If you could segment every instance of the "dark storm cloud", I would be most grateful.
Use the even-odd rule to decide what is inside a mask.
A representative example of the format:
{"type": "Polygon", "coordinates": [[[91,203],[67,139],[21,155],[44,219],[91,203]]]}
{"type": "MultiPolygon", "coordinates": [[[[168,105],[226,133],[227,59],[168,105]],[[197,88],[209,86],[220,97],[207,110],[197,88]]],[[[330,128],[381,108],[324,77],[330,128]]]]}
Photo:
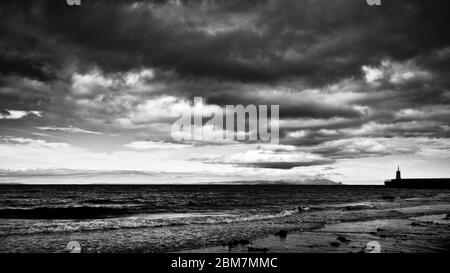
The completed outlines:
{"type": "MultiPolygon", "coordinates": [[[[2,32],[6,32],[6,36],[15,38],[15,47],[27,40],[30,49],[43,50],[52,49],[51,56],[67,60],[73,54],[84,62],[97,65],[107,71],[127,70],[139,66],[148,66],[175,71],[185,77],[206,77],[244,81],[272,81],[292,76],[301,77],[312,83],[321,84],[358,73],[361,65],[375,62],[386,57],[403,60],[441,48],[449,43],[449,19],[445,15],[449,9],[448,1],[436,1],[426,4],[422,1],[390,1],[377,8],[371,8],[363,1],[243,1],[192,1],[181,1],[182,5],[178,7],[171,3],[160,1],[151,2],[139,1],[85,1],[81,7],[69,8],[64,1],[27,1],[2,4],[2,32]]],[[[40,52],[47,58],[49,53],[40,52]]]]}
{"type": "Polygon", "coordinates": [[[257,105],[280,105],[280,110],[279,114],[280,118],[310,117],[319,118],[345,117],[350,118],[355,118],[361,116],[361,113],[350,107],[343,105],[328,105],[320,102],[304,101],[293,101],[278,95],[274,95],[269,97],[264,98],[251,90],[241,90],[237,87],[238,91],[232,92],[223,89],[222,92],[217,92],[206,94],[208,103],[220,105],[248,105],[252,104],[257,105]]]}
{"type": "MultiPolygon", "coordinates": [[[[298,146],[311,146],[359,137],[414,137],[449,138],[449,113],[446,109],[450,101],[450,37],[449,20],[450,2],[442,0],[429,1],[409,0],[384,1],[381,7],[369,7],[364,0],[240,1],[82,1],[81,7],[69,7],[64,0],[40,1],[3,1],[0,6],[0,109],[43,111],[43,115],[34,126],[75,126],[95,131],[117,126],[117,119],[121,121],[119,129],[134,129],[147,123],[150,110],[145,107],[146,101],[165,96],[190,99],[194,96],[202,96],[206,103],[222,106],[229,104],[280,104],[280,118],[285,121],[280,132],[282,143],[298,146]],[[128,88],[124,83],[129,72],[137,72],[143,69],[151,69],[154,75],[142,82],[142,90],[128,88]],[[364,67],[375,72],[376,79],[368,79],[364,67]]],[[[386,154],[363,149],[354,154],[342,152],[334,146],[315,152],[330,155],[362,156],[366,152],[370,154],[386,154]]],[[[260,168],[288,168],[297,163],[285,162],[277,166],[261,161],[260,168]]],[[[174,117],[155,119],[160,123],[170,123],[174,117]]]]}
{"type": "Polygon", "coordinates": [[[411,154],[418,151],[418,148],[399,148],[392,146],[383,144],[376,141],[368,141],[364,140],[362,143],[357,140],[351,139],[346,140],[339,140],[325,143],[316,147],[310,150],[314,153],[321,155],[325,157],[331,158],[335,160],[342,159],[356,158],[371,157],[377,157],[391,155],[411,154]]]}
{"type": "Polygon", "coordinates": [[[21,60],[20,58],[13,60],[9,60],[6,58],[0,60],[0,74],[13,74],[26,76],[30,78],[35,78],[39,80],[47,81],[47,80],[51,79],[51,75],[47,74],[47,73],[42,67],[43,65],[38,63],[34,63],[30,60],[21,60]]]}
{"type": "MultiPolygon", "coordinates": [[[[350,107],[308,102],[301,103],[272,98],[264,100],[235,84],[232,91],[223,86],[214,92],[214,80],[225,80],[232,82],[277,82],[295,77],[303,80],[305,85],[320,86],[335,82],[342,78],[361,75],[361,65],[376,64],[382,59],[407,60],[421,55],[418,60],[425,64],[428,56],[448,45],[447,17],[443,13],[450,6],[444,1],[436,1],[426,5],[419,1],[390,1],[377,8],[370,8],[362,1],[243,1],[181,1],[181,7],[166,1],[90,1],[77,8],[70,8],[62,1],[19,2],[3,3],[3,31],[7,42],[4,46],[2,61],[8,73],[17,73],[44,80],[52,76],[54,72],[69,62],[76,61],[80,69],[88,69],[95,65],[107,73],[130,70],[142,66],[146,66],[176,73],[168,81],[179,81],[179,77],[184,78],[177,90],[183,96],[203,95],[208,102],[220,105],[231,104],[281,104],[281,118],[307,117],[321,118],[340,117],[358,117],[362,114],[350,107]]],[[[449,100],[443,94],[441,86],[424,87],[417,83],[417,87],[406,88],[411,107],[419,103],[449,100]],[[423,93],[423,88],[434,89],[423,93]]],[[[447,62],[439,53],[429,65],[440,67],[447,62]]],[[[387,103],[383,97],[378,104],[387,103]]],[[[368,104],[378,105],[371,99],[368,104]]],[[[391,101],[394,106],[399,107],[395,101],[391,101]]]]}

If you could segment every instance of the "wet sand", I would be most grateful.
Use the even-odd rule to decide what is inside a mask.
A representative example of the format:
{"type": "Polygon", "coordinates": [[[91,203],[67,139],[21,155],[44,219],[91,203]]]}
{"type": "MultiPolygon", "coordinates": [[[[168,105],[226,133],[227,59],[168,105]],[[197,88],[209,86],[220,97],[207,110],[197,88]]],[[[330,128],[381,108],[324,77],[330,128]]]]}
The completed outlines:
{"type": "MultiPolygon", "coordinates": [[[[327,224],[320,228],[312,230],[292,232],[269,236],[254,240],[248,244],[225,245],[184,251],[182,252],[205,253],[218,253],[261,252],[284,253],[288,252],[295,253],[384,253],[434,253],[450,251],[450,218],[448,217],[449,205],[445,204],[437,206],[423,206],[400,208],[394,210],[404,217],[391,217],[383,219],[344,222],[333,224],[327,224]]],[[[386,215],[382,210],[379,215],[386,215]]],[[[375,213],[372,209],[367,213],[375,213]]]]}

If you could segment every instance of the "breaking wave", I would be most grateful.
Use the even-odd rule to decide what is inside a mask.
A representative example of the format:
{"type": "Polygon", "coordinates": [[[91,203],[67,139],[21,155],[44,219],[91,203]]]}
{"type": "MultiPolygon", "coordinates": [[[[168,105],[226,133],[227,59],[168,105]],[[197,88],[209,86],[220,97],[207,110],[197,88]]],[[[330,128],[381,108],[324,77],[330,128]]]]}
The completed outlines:
{"type": "MultiPolygon", "coordinates": [[[[97,219],[89,218],[88,220],[85,215],[83,220],[70,220],[67,218],[52,219],[38,220],[36,218],[22,222],[21,226],[7,224],[7,221],[15,221],[15,219],[6,220],[0,223],[0,235],[25,234],[62,232],[91,231],[123,229],[151,228],[166,227],[170,226],[199,225],[224,224],[236,222],[243,222],[264,220],[290,216],[298,212],[295,210],[284,210],[284,211],[273,213],[262,213],[243,215],[224,213],[172,213],[150,214],[137,215],[125,217],[97,219]]],[[[86,208],[77,208],[74,213],[74,209],[70,207],[71,217],[86,213],[86,208]]],[[[99,210],[93,210],[97,213],[110,213],[111,211],[104,208],[99,208],[99,210]]],[[[54,212],[62,213],[65,209],[59,208],[57,209],[52,209],[52,216],[55,216],[54,212]]],[[[16,209],[13,214],[25,216],[24,212],[18,213],[16,209]]],[[[6,210],[2,210],[2,216],[7,215],[6,210]]],[[[26,213],[37,213],[31,210],[26,213]]],[[[14,216],[11,212],[8,216],[14,216]]],[[[92,212],[92,207],[88,210],[92,212]]],[[[117,214],[117,211],[112,212],[117,214]]]]}

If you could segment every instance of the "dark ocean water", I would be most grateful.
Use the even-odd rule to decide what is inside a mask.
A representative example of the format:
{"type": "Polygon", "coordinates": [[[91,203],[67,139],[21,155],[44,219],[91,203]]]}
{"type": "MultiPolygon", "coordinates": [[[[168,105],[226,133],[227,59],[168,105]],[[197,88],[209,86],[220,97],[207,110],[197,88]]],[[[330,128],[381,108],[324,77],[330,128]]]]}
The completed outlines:
{"type": "Polygon", "coordinates": [[[387,189],[381,186],[298,186],[278,185],[182,186],[177,185],[127,186],[100,185],[80,186],[65,185],[31,186],[19,185],[15,186],[0,186],[0,252],[62,252],[69,241],[75,240],[80,242],[84,252],[140,252],[171,251],[223,244],[232,239],[252,239],[283,229],[295,230],[313,228],[328,222],[341,221],[340,212],[356,211],[418,205],[426,203],[449,203],[449,191],[398,189],[387,189]],[[298,206],[309,209],[304,213],[298,213],[298,206]],[[307,214],[310,212],[321,212],[314,214],[307,214]]]}

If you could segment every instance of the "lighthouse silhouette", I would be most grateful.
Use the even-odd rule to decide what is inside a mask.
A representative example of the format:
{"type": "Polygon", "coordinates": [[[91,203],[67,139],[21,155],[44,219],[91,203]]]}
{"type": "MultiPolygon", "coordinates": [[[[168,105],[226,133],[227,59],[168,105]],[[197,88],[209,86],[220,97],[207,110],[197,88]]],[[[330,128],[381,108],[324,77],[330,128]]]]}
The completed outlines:
{"type": "Polygon", "coordinates": [[[399,166],[398,167],[398,168],[396,172],[396,180],[401,180],[401,172],[399,166]]]}
{"type": "Polygon", "coordinates": [[[395,179],[386,180],[384,184],[386,187],[393,188],[408,188],[429,189],[450,189],[450,178],[409,178],[401,179],[401,173],[399,165],[397,168],[396,175],[395,179]]]}

